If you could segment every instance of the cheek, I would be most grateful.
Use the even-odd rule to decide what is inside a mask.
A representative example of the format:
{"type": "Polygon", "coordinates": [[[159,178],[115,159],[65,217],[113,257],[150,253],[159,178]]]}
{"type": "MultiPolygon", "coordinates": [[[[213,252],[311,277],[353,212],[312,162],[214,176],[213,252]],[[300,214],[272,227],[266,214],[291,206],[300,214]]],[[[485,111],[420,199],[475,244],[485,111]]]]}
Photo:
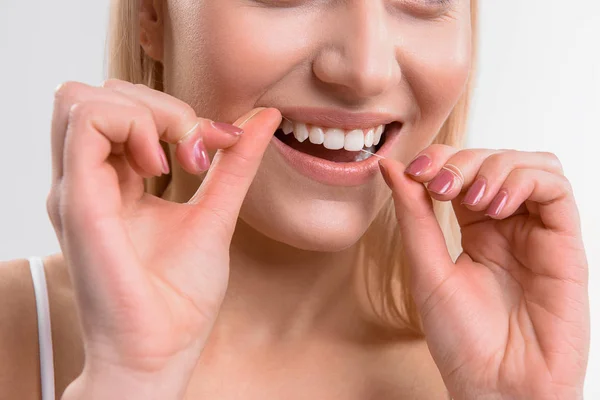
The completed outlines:
{"type": "Polygon", "coordinates": [[[169,91],[199,108],[198,112],[207,117],[224,121],[232,121],[253,107],[263,94],[267,92],[308,56],[307,38],[297,34],[299,27],[306,23],[306,17],[280,18],[271,10],[239,5],[230,0],[200,2],[203,6],[186,5],[185,12],[171,11],[173,38],[166,48],[172,48],[173,53],[170,59],[173,67],[167,69],[177,74],[169,79],[169,91]]]}
{"type": "Polygon", "coordinates": [[[447,117],[460,97],[464,92],[471,68],[472,36],[469,16],[462,16],[446,22],[423,24],[410,30],[410,34],[404,36],[402,51],[402,62],[403,73],[410,85],[415,104],[418,110],[417,117],[421,119],[420,123],[436,123],[440,126],[447,117]]]}
{"type": "Polygon", "coordinates": [[[458,18],[451,24],[437,27],[425,25],[410,29],[410,34],[404,35],[401,57],[402,72],[409,88],[412,106],[405,131],[407,136],[397,150],[396,156],[405,162],[410,161],[416,154],[432,143],[465,90],[471,70],[471,28],[468,18],[458,18]]]}

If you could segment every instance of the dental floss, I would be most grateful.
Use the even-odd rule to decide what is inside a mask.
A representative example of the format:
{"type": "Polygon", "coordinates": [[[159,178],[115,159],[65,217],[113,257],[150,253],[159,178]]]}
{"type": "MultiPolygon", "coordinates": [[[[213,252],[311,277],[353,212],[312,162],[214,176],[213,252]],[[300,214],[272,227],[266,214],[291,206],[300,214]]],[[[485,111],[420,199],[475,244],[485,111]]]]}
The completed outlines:
{"type": "Polygon", "coordinates": [[[373,156],[375,156],[381,159],[387,159],[384,157],[379,155],[368,151],[364,149],[359,150],[363,152],[364,152],[373,156]]]}
{"type": "MultiPolygon", "coordinates": [[[[365,153],[369,154],[373,156],[375,156],[381,159],[387,159],[384,157],[379,155],[368,151],[364,149],[359,150],[365,153]]],[[[283,116],[281,117],[291,123],[292,123],[292,121],[283,116]]]]}

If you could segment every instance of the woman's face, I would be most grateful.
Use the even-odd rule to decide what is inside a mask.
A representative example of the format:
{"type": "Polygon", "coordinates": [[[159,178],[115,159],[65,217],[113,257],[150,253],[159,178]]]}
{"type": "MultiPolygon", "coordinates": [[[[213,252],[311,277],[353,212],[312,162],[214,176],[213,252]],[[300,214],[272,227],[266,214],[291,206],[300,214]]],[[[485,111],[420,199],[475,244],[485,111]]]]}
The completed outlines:
{"type": "Polygon", "coordinates": [[[230,123],[254,107],[275,107],[293,123],[294,134],[279,132],[269,145],[260,168],[247,196],[240,215],[245,222],[270,238],[306,250],[337,251],[355,244],[374,219],[390,194],[378,172],[376,156],[360,162],[352,161],[360,152],[327,149],[320,141],[330,148],[359,146],[383,124],[386,129],[379,145],[369,150],[406,162],[431,143],[465,88],[471,61],[470,1],[462,0],[168,0],[164,12],[164,41],[165,91],[191,104],[200,116],[230,123]],[[310,138],[300,142],[308,131],[310,138]]]}

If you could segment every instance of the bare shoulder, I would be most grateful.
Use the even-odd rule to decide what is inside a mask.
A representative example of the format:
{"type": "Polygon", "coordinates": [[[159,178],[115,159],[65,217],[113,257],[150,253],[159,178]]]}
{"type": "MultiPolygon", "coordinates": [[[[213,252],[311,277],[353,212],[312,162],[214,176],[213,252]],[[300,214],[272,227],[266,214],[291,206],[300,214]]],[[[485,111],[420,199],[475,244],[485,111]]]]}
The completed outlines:
{"type": "MultiPolygon", "coordinates": [[[[32,279],[28,259],[18,259],[10,261],[0,262],[0,290],[2,301],[0,305],[0,358],[9,362],[0,363],[0,398],[39,399],[41,391],[37,311],[32,279]]],[[[79,373],[83,364],[83,356],[76,311],[69,279],[61,254],[57,254],[43,258],[48,290],[54,359],[56,395],[58,399],[64,389],[79,373]]]]}
{"type": "Polygon", "coordinates": [[[37,324],[34,294],[28,259],[19,259],[0,263],[0,291],[2,300],[0,304],[0,359],[10,361],[0,363],[0,398],[38,399],[40,391],[39,376],[39,353],[37,337],[37,324]]]}

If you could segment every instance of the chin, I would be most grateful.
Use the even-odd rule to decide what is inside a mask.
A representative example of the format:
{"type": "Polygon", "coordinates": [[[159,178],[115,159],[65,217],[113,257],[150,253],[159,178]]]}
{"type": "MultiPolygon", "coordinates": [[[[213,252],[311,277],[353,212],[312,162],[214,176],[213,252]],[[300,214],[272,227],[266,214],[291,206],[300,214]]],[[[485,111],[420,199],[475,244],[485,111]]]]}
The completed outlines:
{"type": "Polygon", "coordinates": [[[254,230],[274,241],[282,243],[301,250],[323,252],[337,252],[348,248],[356,244],[364,234],[375,217],[375,212],[365,212],[365,208],[357,204],[328,201],[317,201],[307,198],[295,205],[285,204],[272,204],[267,208],[254,206],[251,191],[240,213],[241,219],[254,230]]]}
{"type": "Polygon", "coordinates": [[[302,114],[304,121],[310,117],[326,122],[336,118],[344,128],[333,128],[283,121],[263,156],[263,160],[249,189],[240,213],[240,218],[252,229],[273,240],[302,250],[325,252],[337,252],[355,245],[365,233],[390,194],[380,174],[376,157],[366,155],[356,149],[363,148],[381,156],[391,156],[401,139],[400,131],[403,125],[394,121],[394,116],[373,114],[356,115],[319,113],[315,112],[302,114]],[[328,135],[332,135],[333,140],[328,141],[328,135]]]}

